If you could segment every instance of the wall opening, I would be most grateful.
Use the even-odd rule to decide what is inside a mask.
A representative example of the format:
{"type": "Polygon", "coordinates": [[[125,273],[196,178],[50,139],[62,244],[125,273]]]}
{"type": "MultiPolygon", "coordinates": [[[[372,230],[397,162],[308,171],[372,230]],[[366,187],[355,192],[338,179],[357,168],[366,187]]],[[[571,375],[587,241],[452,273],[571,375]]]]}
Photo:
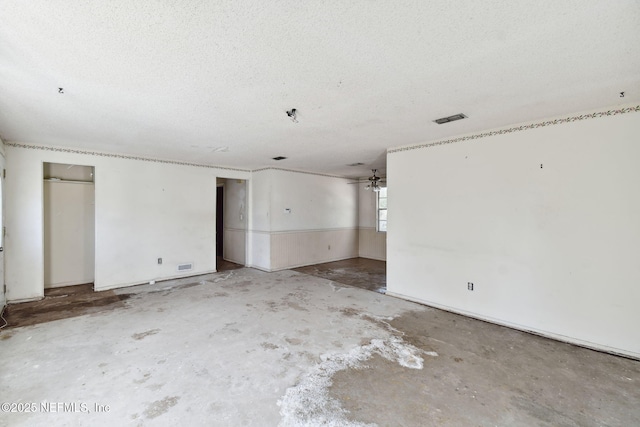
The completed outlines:
{"type": "MultiPolygon", "coordinates": [[[[246,215],[247,181],[242,179],[218,178],[217,197],[217,216],[216,223],[217,245],[220,237],[220,248],[217,253],[218,257],[218,261],[225,261],[244,266],[246,265],[247,256],[246,252],[247,248],[247,219],[246,215]]],[[[218,262],[216,270],[220,271],[220,266],[226,264],[218,262]]]]}
{"type": "Polygon", "coordinates": [[[44,266],[44,289],[85,284],[93,284],[95,277],[95,201],[94,170],[93,166],[51,163],[44,163],[43,170],[44,266]]]}
{"type": "Polygon", "coordinates": [[[224,185],[218,185],[216,189],[216,253],[218,257],[223,257],[224,251],[224,185]]]}
{"type": "Polygon", "coordinates": [[[0,312],[6,304],[6,294],[4,260],[4,223],[5,219],[4,208],[4,197],[5,189],[4,191],[5,169],[5,157],[0,153],[0,312]]]}

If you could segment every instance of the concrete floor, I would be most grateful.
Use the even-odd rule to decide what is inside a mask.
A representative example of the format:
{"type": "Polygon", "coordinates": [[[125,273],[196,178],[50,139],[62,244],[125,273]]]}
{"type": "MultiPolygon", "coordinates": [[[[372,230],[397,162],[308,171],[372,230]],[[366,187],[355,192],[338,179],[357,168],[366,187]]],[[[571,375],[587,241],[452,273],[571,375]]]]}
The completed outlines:
{"type": "Polygon", "coordinates": [[[364,425],[401,426],[640,426],[640,363],[519,332],[294,271],[268,273],[242,268],[214,274],[111,291],[119,300],[88,313],[29,326],[9,328],[0,333],[0,402],[16,402],[12,409],[36,408],[32,413],[0,413],[0,425],[23,426],[85,425],[89,426],[140,425],[360,426],[364,425]]]}
{"type": "Polygon", "coordinates": [[[363,258],[353,258],[350,259],[302,267],[293,269],[295,271],[335,281],[339,283],[357,287],[381,293],[386,293],[386,262],[363,258]]]}

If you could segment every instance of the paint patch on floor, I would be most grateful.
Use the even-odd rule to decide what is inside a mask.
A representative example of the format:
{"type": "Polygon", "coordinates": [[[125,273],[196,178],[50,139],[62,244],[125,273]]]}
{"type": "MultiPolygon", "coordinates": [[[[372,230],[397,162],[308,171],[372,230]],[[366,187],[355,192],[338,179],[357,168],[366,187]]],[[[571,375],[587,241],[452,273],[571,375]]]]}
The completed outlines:
{"type": "Polygon", "coordinates": [[[168,396],[164,398],[164,399],[152,402],[147,408],[144,412],[145,418],[151,419],[155,418],[167,412],[169,409],[177,404],[180,397],[176,396],[168,396]]]}
{"type": "Polygon", "coordinates": [[[132,334],[132,338],[136,340],[141,340],[148,336],[158,334],[156,333],[160,332],[160,329],[154,329],[139,333],[132,334]]]}
{"type": "Polygon", "coordinates": [[[410,369],[422,369],[424,360],[421,356],[424,352],[413,345],[405,343],[402,339],[394,336],[388,339],[374,339],[367,345],[358,346],[345,354],[334,354],[321,356],[322,362],[313,367],[296,386],[289,388],[278,403],[282,417],[280,427],[307,426],[346,426],[350,427],[371,426],[376,425],[347,420],[348,411],[343,409],[339,400],[329,397],[329,389],[332,384],[332,376],[338,372],[348,369],[359,369],[366,367],[365,362],[376,355],[410,369]]]}

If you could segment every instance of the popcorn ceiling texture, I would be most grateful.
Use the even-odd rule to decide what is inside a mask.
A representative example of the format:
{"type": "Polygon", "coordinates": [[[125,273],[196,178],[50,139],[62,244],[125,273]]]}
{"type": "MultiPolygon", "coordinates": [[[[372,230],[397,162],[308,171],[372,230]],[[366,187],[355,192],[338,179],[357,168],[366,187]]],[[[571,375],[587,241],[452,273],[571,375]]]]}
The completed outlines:
{"type": "Polygon", "coordinates": [[[531,3],[492,1],[373,2],[369,1],[306,3],[290,0],[273,1],[113,2],[30,1],[4,0],[0,5],[3,23],[0,27],[0,134],[6,142],[52,146],[252,170],[272,166],[272,156],[285,155],[284,168],[336,175],[365,175],[371,167],[383,167],[386,149],[442,140],[517,124],[640,102],[640,46],[637,42],[640,25],[640,3],[622,0],[611,4],[597,0],[531,3]],[[465,113],[470,118],[439,127],[433,119],[457,113],[465,113]],[[292,123],[284,112],[296,107],[299,123],[292,123]],[[366,164],[355,168],[345,165],[357,162],[366,164]]]}

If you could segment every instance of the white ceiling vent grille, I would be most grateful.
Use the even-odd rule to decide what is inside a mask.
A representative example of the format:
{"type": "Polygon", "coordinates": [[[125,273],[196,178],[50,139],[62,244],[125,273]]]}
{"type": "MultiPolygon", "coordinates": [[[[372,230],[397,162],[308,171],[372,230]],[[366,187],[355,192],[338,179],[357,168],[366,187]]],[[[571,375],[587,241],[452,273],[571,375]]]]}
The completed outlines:
{"type": "Polygon", "coordinates": [[[188,271],[193,269],[193,264],[191,263],[182,263],[184,264],[179,264],[177,270],[180,271],[188,271]]]}

